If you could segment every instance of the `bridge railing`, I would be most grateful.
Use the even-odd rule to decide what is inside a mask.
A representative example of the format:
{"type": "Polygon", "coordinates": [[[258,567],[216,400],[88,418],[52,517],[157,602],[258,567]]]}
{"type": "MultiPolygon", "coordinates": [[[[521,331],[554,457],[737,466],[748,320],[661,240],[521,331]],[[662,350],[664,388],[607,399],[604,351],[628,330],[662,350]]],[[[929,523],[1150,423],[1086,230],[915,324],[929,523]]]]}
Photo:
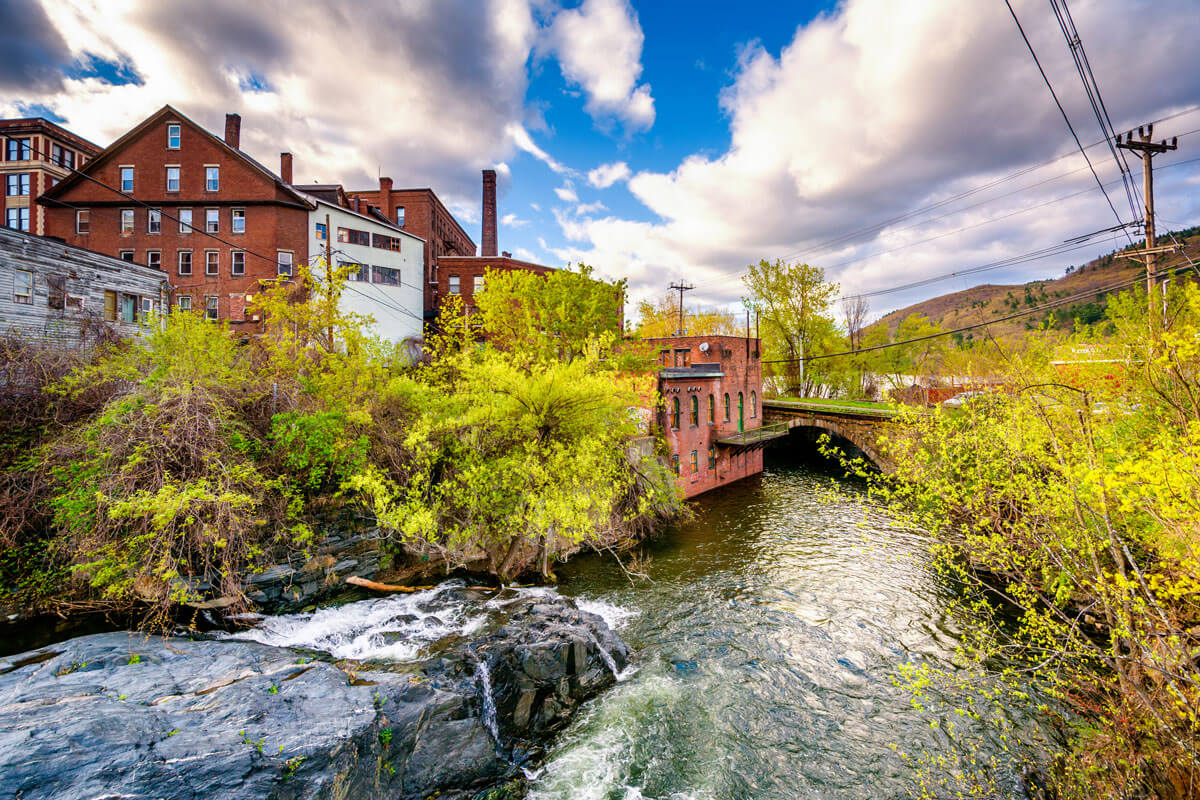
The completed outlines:
{"type": "Polygon", "coordinates": [[[746,446],[788,435],[789,429],[789,423],[785,421],[766,425],[756,428],[723,436],[718,439],[719,444],[730,446],[746,446]]]}
{"type": "Polygon", "coordinates": [[[763,411],[801,411],[845,415],[857,415],[883,419],[888,419],[896,416],[898,412],[894,409],[863,406],[859,405],[845,405],[823,402],[807,402],[803,400],[778,400],[772,399],[763,401],[763,411]]]}

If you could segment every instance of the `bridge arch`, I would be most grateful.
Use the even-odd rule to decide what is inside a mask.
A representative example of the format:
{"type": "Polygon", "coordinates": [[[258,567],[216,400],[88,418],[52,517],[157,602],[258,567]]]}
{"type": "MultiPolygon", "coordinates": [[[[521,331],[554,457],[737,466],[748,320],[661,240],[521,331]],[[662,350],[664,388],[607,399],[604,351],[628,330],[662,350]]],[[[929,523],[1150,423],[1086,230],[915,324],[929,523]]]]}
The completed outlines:
{"type": "Polygon", "coordinates": [[[842,439],[850,444],[864,455],[868,461],[878,469],[883,470],[886,462],[879,452],[877,443],[873,437],[864,436],[862,432],[856,426],[845,426],[834,420],[819,418],[788,420],[789,433],[802,431],[806,429],[818,433],[829,433],[836,439],[842,439]]]}
{"type": "Polygon", "coordinates": [[[764,400],[762,404],[766,423],[771,427],[786,426],[788,433],[803,431],[826,433],[846,441],[862,453],[874,466],[882,471],[890,471],[892,465],[883,454],[879,436],[895,413],[890,410],[835,406],[797,401],[764,400]]]}

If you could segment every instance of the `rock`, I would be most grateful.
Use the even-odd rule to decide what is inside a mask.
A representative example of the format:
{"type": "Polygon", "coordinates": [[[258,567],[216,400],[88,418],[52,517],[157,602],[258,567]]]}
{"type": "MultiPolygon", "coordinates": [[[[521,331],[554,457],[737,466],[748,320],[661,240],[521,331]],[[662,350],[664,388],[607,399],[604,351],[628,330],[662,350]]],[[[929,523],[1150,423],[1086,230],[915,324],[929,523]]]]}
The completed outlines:
{"type": "Polygon", "coordinates": [[[508,601],[482,636],[454,639],[424,664],[332,663],[293,649],[245,641],[150,637],[126,633],[97,633],[0,661],[0,796],[28,800],[113,797],[176,800],[208,798],[375,798],[466,797],[513,780],[584,701],[615,682],[610,663],[620,670],[628,663],[629,650],[597,616],[581,611],[568,599],[508,601]],[[483,709],[494,703],[495,737],[483,709]],[[483,692],[482,670],[491,684],[491,694],[483,692]]]}

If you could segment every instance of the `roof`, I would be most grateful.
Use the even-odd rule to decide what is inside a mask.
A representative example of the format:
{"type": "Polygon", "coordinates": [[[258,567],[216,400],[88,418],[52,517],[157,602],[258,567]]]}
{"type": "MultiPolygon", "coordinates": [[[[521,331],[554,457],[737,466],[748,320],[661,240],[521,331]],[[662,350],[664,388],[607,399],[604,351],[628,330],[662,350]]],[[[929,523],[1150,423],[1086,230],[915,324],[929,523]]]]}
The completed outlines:
{"type": "MultiPolygon", "coordinates": [[[[458,221],[454,215],[439,198],[432,188],[427,187],[405,188],[397,188],[393,187],[391,191],[395,193],[424,193],[429,195],[433,201],[448,217],[462,235],[470,242],[471,246],[475,248],[475,242],[458,221]]],[[[357,196],[376,194],[380,191],[379,187],[366,190],[346,190],[347,196],[357,196]]]]}
{"type": "Polygon", "coordinates": [[[293,188],[297,190],[333,204],[343,207],[348,207],[344,190],[340,184],[319,184],[301,185],[293,184],[293,188]]]}
{"type": "MultiPolygon", "coordinates": [[[[47,251],[58,252],[74,266],[85,266],[121,270],[135,273],[147,279],[156,279],[169,285],[168,274],[161,270],[110,256],[91,250],[66,243],[62,239],[37,235],[0,226],[0,247],[19,246],[27,252],[31,249],[49,255],[47,251]]],[[[60,262],[57,266],[66,266],[60,262]]]]}
{"type": "Polygon", "coordinates": [[[83,180],[83,173],[88,173],[117,156],[127,144],[153,125],[166,118],[179,121],[186,124],[223,148],[231,155],[251,166],[273,181],[279,189],[292,196],[299,204],[311,209],[314,205],[309,197],[298,191],[260,163],[242,151],[231,147],[227,143],[168,104],[123,135],[84,166],[39,196],[38,202],[49,201],[52,205],[68,189],[83,180]]]}
{"type": "Polygon", "coordinates": [[[68,130],[53,122],[42,117],[29,118],[7,119],[0,120],[0,133],[25,132],[35,133],[47,130],[78,147],[91,151],[88,155],[94,155],[100,153],[104,148],[68,130]]]}
{"type": "Polygon", "coordinates": [[[384,225],[390,229],[423,243],[425,239],[405,230],[381,215],[374,214],[368,215],[315,196],[309,196],[316,206],[329,206],[341,213],[354,216],[376,224],[384,225]]]}

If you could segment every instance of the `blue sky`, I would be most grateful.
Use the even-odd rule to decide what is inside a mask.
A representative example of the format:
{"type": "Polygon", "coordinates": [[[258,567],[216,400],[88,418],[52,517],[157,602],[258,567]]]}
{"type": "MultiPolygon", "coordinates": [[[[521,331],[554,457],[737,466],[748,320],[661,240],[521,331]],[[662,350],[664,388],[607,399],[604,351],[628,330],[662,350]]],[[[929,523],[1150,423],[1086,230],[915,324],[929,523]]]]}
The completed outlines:
{"type": "MultiPolygon", "coordinates": [[[[1117,222],[1078,152],[1002,0],[843,0],[838,3],[675,3],[597,0],[218,0],[183,5],[147,0],[0,0],[0,116],[43,114],[104,145],[168,102],[218,133],[228,111],[243,115],[242,147],[265,164],[275,164],[282,149],[296,155],[296,178],[367,188],[383,173],[402,186],[433,186],[478,240],[481,168],[501,170],[501,248],[552,266],[584,260],[608,277],[628,279],[634,300],[659,296],[680,277],[697,285],[692,303],[736,308],[746,266],[762,258],[804,260],[824,268],[845,294],[872,292],[1030,253],[1117,222]]],[[[1114,122],[1120,129],[1159,119],[1159,135],[1181,135],[1179,152],[1157,160],[1159,215],[1173,228],[1200,223],[1200,105],[1200,18],[1194,0],[1070,0],[1071,10],[1114,122]]],[[[1101,138],[1064,39],[1044,0],[1012,1],[1083,142],[1101,138]]],[[[1122,241],[1112,236],[1071,252],[871,298],[871,315],[980,282],[1015,283],[1056,275],[1122,241]]],[[[1100,147],[1088,150],[1104,183],[1119,182],[1118,164],[1100,147]]],[[[1133,216],[1118,204],[1120,222],[1133,216]]]]}

